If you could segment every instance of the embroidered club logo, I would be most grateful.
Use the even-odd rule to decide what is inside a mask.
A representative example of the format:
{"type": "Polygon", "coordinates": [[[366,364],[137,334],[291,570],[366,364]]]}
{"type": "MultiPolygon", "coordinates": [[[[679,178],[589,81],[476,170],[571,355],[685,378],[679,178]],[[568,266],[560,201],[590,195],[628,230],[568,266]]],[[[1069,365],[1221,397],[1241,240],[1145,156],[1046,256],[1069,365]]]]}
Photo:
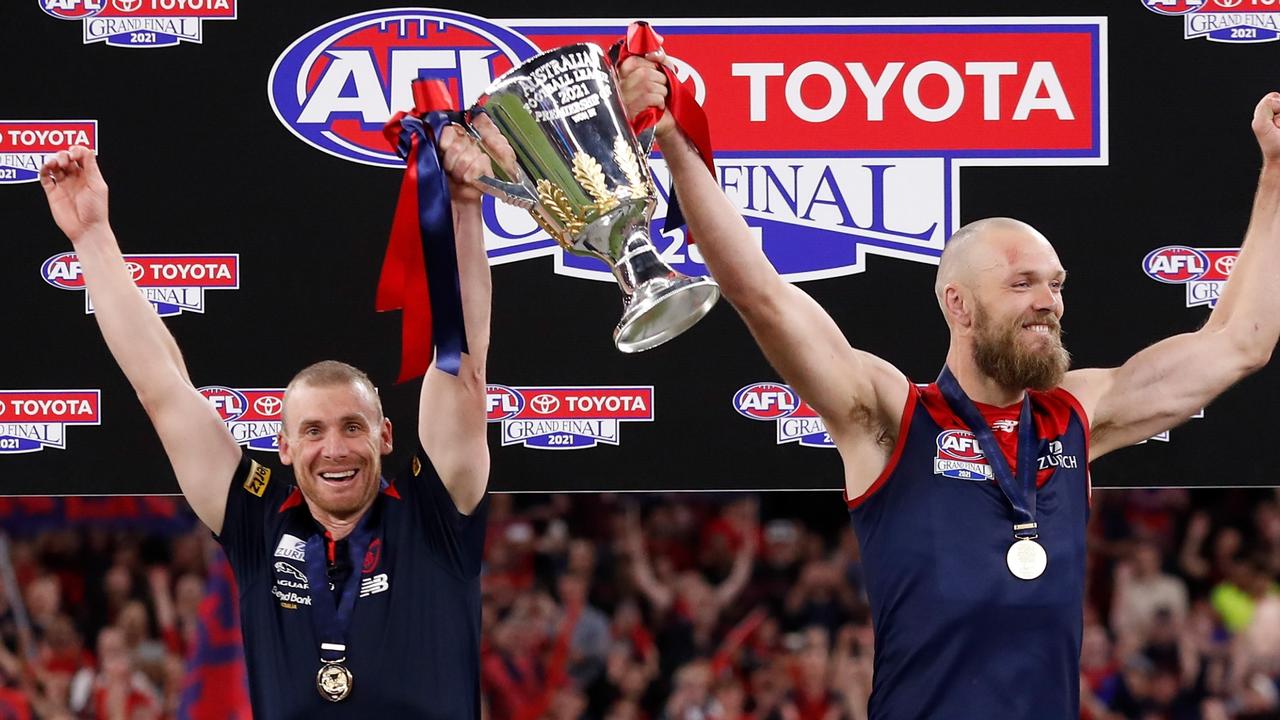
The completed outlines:
{"type": "Polygon", "coordinates": [[[1185,39],[1205,38],[1211,41],[1227,43],[1258,43],[1276,41],[1280,36],[1280,4],[1274,0],[1141,0],[1148,9],[1164,15],[1175,15],[1183,17],[1185,39]]]}
{"type": "Polygon", "coordinates": [[[203,22],[207,20],[234,20],[237,16],[237,0],[37,0],[45,13],[55,18],[83,22],[83,42],[87,44],[100,42],[117,47],[142,48],[171,47],[183,42],[201,43],[203,36],[203,22]]]}
{"type": "Polygon", "coordinates": [[[625,422],[651,422],[654,417],[652,386],[582,387],[510,387],[490,384],[487,389],[488,401],[488,421],[501,423],[502,445],[523,445],[531,448],[561,450],[587,449],[602,443],[620,445],[620,425],[625,422]]]}
{"type": "Polygon", "coordinates": [[[935,474],[950,478],[968,480],[985,480],[993,477],[991,469],[984,456],[975,435],[969,430],[953,429],[941,432],[936,439],[937,451],[934,460],[935,474]]]}
{"type": "Polygon", "coordinates": [[[382,550],[382,538],[376,538],[371,541],[363,559],[361,573],[365,575],[371,574],[378,566],[381,560],[382,550]]]}
{"type": "Polygon", "coordinates": [[[1184,285],[1186,296],[1185,304],[1187,308],[1202,306],[1215,307],[1222,290],[1234,267],[1239,253],[1239,248],[1193,248],[1185,246],[1166,246],[1149,252],[1143,260],[1142,267],[1145,274],[1152,279],[1162,283],[1184,285]]]}
{"type": "MultiPolygon", "coordinates": [[[[810,280],[864,272],[872,255],[936,265],[946,239],[958,225],[961,170],[970,166],[1107,164],[1106,18],[1041,18],[727,19],[719,20],[653,19],[667,49],[687,75],[686,84],[702,96],[712,131],[719,183],[744,216],[772,265],[788,280],[810,280]]],[[[557,273],[612,282],[610,271],[599,261],[563,252],[524,213],[487,215],[490,255],[495,263],[553,254],[557,273]]],[[[628,20],[502,20],[544,49],[586,39],[606,47],[625,33],[628,20]]],[[[651,235],[664,259],[687,275],[707,273],[696,246],[685,244],[683,231],[662,235],[669,184],[665,162],[656,157],[650,161],[660,196],[651,235]]]]}
{"type": "Polygon", "coordinates": [[[36,452],[49,448],[66,449],[66,427],[77,425],[100,425],[100,390],[90,390],[0,390],[0,454],[16,454],[36,452]]]}
{"type": "MultiPolygon", "coordinates": [[[[214,255],[130,255],[125,257],[126,265],[135,284],[162,318],[189,312],[203,313],[206,290],[239,290],[239,263],[237,254],[218,254],[214,255]]],[[[46,282],[57,288],[73,291],[84,291],[85,283],[80,262],[74,253],[64,253],[48,258],[42,266],[41,273],[46,282]]],[[[91,295],[85,293],[86,314],[94,313],[91,295]]]]}
{"type": "Polygon", "coordinates": [[[376,11],[347,16],[318,27],[296,40],[278,57],[268,79],[269,100],[279,120],[299,139],[326,153],[358,163],[401,169],[405,166],[382,137],[382,126],[395,112],[412,108],[411,81],[421,76],[442,79],[461,102],[473,103],[495,77],[539,50],[526,39],[509,28],[470,14],[441,10],[402,8],[376,11]]]}
{"type": "Polygon", "coordinates": [[[0,120],[0,185],[38,182],[40,168],[52,155],[76,145],[82,145],[97,153],[98,147],[97,120],[0,120]]]}
{"type": "Polygon", "coordinates": [[[275,453],[278,449],[278,437],[281,427],[284,388],[264,389],[235,389],[217,385],[201,387],[197,390],[215,409],[237,443],[251,450],[275,453]]]}
{"type": "Polygon", "coordinates": [[[821,418],[790,386],[778,383],[760,382],[741,388],[733,397],[733,406],[741,416],[760,421],[774,422],[776,426],[777,444],[794,443],[807,447],[834,448],[834,444],[821,418]]]}

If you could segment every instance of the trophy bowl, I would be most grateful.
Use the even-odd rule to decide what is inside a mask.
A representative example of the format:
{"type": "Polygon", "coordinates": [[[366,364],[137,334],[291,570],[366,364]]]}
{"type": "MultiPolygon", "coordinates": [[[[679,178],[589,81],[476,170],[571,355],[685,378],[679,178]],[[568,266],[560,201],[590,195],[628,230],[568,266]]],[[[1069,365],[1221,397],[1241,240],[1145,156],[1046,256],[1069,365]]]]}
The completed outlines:
{"type": "Polygon", "coordinates": [[[600,259],[609,267],[624,295],[624,312],[613,334],[616,347],[627,354],[647,350],[672,339],[697,323],[717,303],[720,288],[709,276],[688,276],[674,270],[660,256],[650,237],[651,220],[658,196],[647,163],[648,154],[629,125],[617,91],[618,78],[604,51],[596,44],[580,43],[547,51],[531,58],[495,79],[468,114],[485,113],[510,145],[517,166],[504,168],[473,127],[468,129],[494,161],[495,177],[480,178],[485,192],[528,211],[540,226],[568,252],[600,259]]]}

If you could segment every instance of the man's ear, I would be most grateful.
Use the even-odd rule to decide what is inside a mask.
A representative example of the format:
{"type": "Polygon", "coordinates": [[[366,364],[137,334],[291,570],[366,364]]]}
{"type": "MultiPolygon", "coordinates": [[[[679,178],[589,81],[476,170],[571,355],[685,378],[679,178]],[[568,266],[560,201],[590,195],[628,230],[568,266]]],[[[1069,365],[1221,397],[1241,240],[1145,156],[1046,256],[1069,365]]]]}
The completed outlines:
{"type": "Polygon", "coordinates": [[[972,301],[970,293],[954,283],[948,283],[944,289],[944,306],[949,324],[957,328],[970,328],[973,323],[972,301]]]}
{"type": "Polygon", "coordinates": [[[384,417],[382,423],[380,434],[380,451],[382,455],[387,455],[392,452],[393,442],[393,436],[392,425],[389,419],[384,417]]]}
{"type": "Polygon", "coordinates": [[[282,429],[277,435],[278,454],[283,465],[288,466],[292,464],[292,449],[287,436],[282,429]]]}

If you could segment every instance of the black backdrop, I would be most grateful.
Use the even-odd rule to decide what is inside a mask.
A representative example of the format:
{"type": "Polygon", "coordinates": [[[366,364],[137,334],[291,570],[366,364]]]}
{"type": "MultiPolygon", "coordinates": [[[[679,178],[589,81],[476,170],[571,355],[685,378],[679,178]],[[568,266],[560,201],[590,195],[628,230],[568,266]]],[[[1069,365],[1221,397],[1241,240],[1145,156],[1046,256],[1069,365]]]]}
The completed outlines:
{"type": "MultiPolygon", "coordinates": [[[[241,290],[207,292],[204,312],[167,319],[198,385],[279,388],[302,365],[331,356],[365,368],[380,385],[389,416],[396,420],[397,460],[411,443],[417,384],[397,385],[399,316],[373,314],[372,297],[400,173],[336,159],[297,140],[273,115],[264,89],[273,62],[294,39],[331,20],[391,2],[241,2],[236,20],[204,22],[202,42],[151,50],[83,44],[81,24],[50,18],[31,0],[0,8],[0,119],[97,119],[101,163],[112,190],[112,223],[126,253],[239,253],[241,290]]],[[[1106,166],[964,168],[959,221],[1004,214],[1032,222],[1053,241],[1071,274],[1065,323],[1076,366],[1113,366],[1154,340],[1198,327],[1209,311],[1185,306],[1182,286],[1155,283],[1141,273],[1144,254],[1163,245],[1236,248],[1245,229],[1260,160],[1247,122],[1258,98],[1280,85],[1280,43],[1230,44],[1183,38],[1182,19],[1154,14],[1138,0],[1097,0],[1058,5],[1009,1],[919,2],[800,0],[783,8],[790,17],[1022,16],[1031,11],[1107,17],[1110,157],[1106,166]]],[[[746,420],[731,405],[737,389],[776,377],[725,302],[685,337],[648,353],[630,357],[613,351],[607,335],[621,308],[613,285],[554,275],[550,257],[495,266],[490,381],[513,386],[654,386],[655,421],[623,424],[620,445],[556,452],[499,444],[493,423],[493,488],[500,490],[768,489],[840,487],[840,467],[834,450],[776,444],[773,424],[746,420]]],[[[0,185],[0,297],[6,312],[0,390],[101,388],[102,425],[66,428],[66,448],[0,456],[0,495],[174,493],[176,487],[157,438],[84,309],[84,294],[53,289],[40,276],[41,263],[70,246],[50,220],[37,183],[0,185]]],[[[1096,486],[1274,484],[1267,417],[1280,392],[1280,375],[1273,366],[1238,386],[1168,438],[1112,454],[1093,466],[1096,486]]],[[[931,292],[933,265],[872,256],[865,273],[801,283],[835,318],[855,345],[881,355],[921,382],[936,375],[947,338],[931,292]]],[[[494,18],[612,16],[759,18],[781,13],[777,4],[746,0],[731,7],[699,1],[628,8],[529,0],[519,5],[438,5],[494,18]]]]}

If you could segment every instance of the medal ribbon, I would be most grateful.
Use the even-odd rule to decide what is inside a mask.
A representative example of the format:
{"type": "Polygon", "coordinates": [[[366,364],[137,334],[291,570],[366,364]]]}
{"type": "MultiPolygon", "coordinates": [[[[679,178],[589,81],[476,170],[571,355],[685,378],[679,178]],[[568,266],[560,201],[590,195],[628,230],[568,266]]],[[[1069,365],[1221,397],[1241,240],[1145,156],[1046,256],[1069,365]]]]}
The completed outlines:
{"type": "Polygon", "coordinates": [[[414,110],[397,112],[383,128],[383,135],[406,164],[390,236],[379,279],[376,296],[376,311],[403,310],[401,366],[398,383],[424,375],[429,366],[435,347],[437,368],[456,376],[460,367],[460,354],[467,351],[450,196],[446,175],[440,164],[435,143],[446,126],[458,118],[450,93],[442,81],[419,79],[413,82],[414,110]]]}
{"type": "MultiPolygon", "coordinates": [[[[690,90],[683,85],[669,67],[659,65],[659,69],[666,75],[668,83],[668,95],[666,99],[666,109],[671,112],[674,121],[694,145],[712,176],[716,175],[713,159],[709,125],[705,112],[690,90]]],[[[663,38],[646,21],[636,21],[629,25],[626,37],[615,44],[610,52],[617,66],[633,55],[641,56],[662,49],[663,38]]],[[[668,209],[663,231],[670,232],[685,224],[674,185],[669,192],[668,209]]],[[[637,135],[657,124],[665,111],[657,108],[645,108],[631,120],[632,129],[637,135]]],[[[689,235],[686,240],[692,244],[694,239],[689,235]]]]}
{"type": "Polygon", "coordinates": [[[373,533],[368,520],[375,510],[371,508],[360,521],[348,540],[348,548],[351,564],[351,573],[340,590],[336,604],[328,580],[326,539],[323,531],[311,534],[306,543],[305,567],[307,580],[312,597],[311,614],[315,631],[320,643],[320,659],[326,663],[340,662],[345,659],[346,637],[353,615],[354,604],[358,596],[364,556],[370,544],[373,533]]]}
{"type": "Polygon", "coordinates": [[[952,411],[965,423],[974,434],[998,485],[1012,506],[1015,515],[1014,534],[1019,540],[1036,538],[1036,456],[1037,452],[1029,391],[1024,396],[1019,417],[1016,477],[986,420],[963,390],[949,368],[945,366],[936,383],[952,411]]]}

